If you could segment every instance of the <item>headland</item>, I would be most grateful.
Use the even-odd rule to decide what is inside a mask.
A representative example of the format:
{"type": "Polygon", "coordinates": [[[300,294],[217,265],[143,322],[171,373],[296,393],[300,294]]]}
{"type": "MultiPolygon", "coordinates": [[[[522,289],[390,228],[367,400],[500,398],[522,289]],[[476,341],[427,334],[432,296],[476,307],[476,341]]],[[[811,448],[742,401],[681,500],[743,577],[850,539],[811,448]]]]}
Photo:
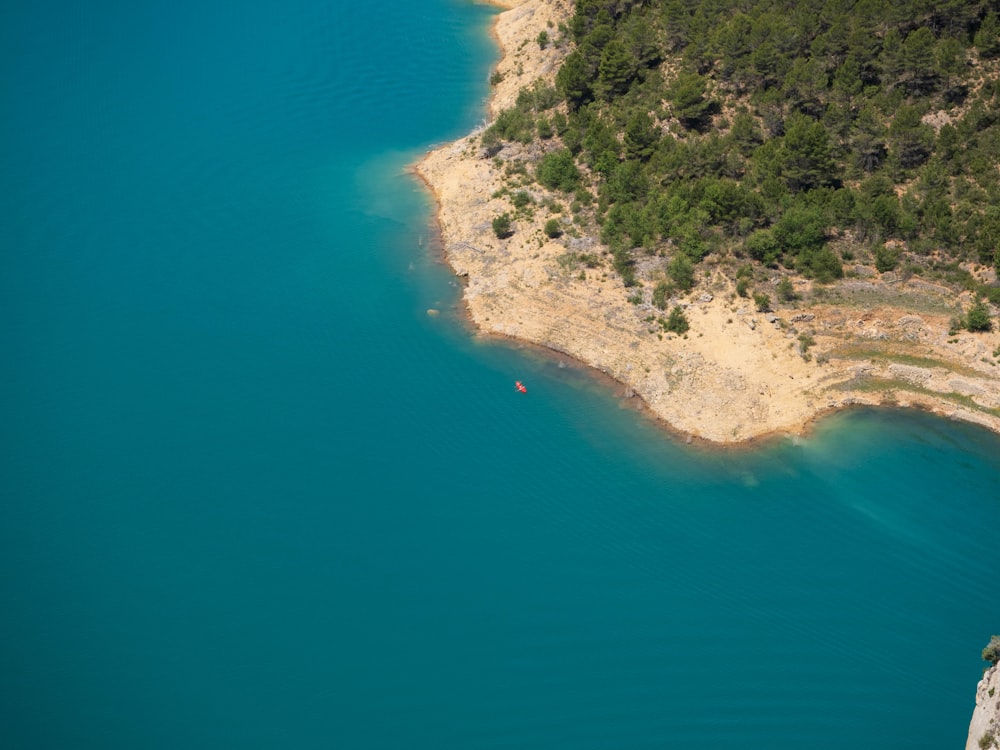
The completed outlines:
{"type": "MultiPolygon", "coordinates": [[[[538,144],[505,143],[497,154],[484,150],[480,130],[435,149],[417,163],[414,170],[434,194],[444,256],[464,284],[463,305],[478,334],[511,337],[563,353],[619,381],[623,395],[639,399],[654,416],[680,434],[718,444],[736,444],[775,434],[801,434],[820,415],[854,406],[914,407],[1000,431],[1000,332],[976,333],[954,330],[954,316],[973,303],[971,295],[923,279],[883,273],[859,264],[847,278],[820,288],[804,278],[795,280],[796,302],[761,311],[737,293],[732,275],[710,256],[701,264],[696,288],[670,302],[683,309],[690,327],[682,336],[662,329],[648,290],[630,291],[606,263],[580,262],[603,252],[597,236],[568,232],[552,238],[543,228],[550,216],[541,210],[517,215],[510,235],[499,239],[491,221],[510,209],[509,164],[538,162],[545,150],[538,144]]],[[[506,0],[493,26],[502,54],[492,80],[490,116],[513,106],[520,91],[538,80],[551,84],[568,48],[536,41],[541,31],[551,35],[573,13],[570,0],[506,0]]],[[[555,205],[562,198],[537,184],[524,188],[534,205],[555,205]]],[[[985,279],[996,272],[987,267],[970,267],[970,272],[985,279]]],[[[648,280],[655,271],[638,264],[638,278],[648,280]]]]}

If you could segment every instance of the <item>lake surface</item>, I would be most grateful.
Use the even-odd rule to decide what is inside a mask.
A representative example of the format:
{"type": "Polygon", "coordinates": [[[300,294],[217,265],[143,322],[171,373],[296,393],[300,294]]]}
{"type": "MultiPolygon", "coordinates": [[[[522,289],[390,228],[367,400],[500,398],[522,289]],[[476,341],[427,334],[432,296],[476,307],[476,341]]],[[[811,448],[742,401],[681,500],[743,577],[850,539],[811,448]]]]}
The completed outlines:
{"type": "Polygon", "coordinates": [[[943,748],[964,743],[981,667],[979,652],[999,626],[996,520],[1000,515],[1000,439],[979,429],[914,413],[860,411],[824,420],[808,439],[767,443],[749,451],[708,451],[674,442],[583,372],[516,346],[473,340],[456,313],[459,289],[432,249],[432,204],[404,168],[428,146],[460,135],[481,120],[495,50],[487,33],[493,10],[461,0],[392,1],[250,0],[244,4],[43,0],[0,6],[0,644],[0,743],[5,748],[718,748],[943,748]]]}

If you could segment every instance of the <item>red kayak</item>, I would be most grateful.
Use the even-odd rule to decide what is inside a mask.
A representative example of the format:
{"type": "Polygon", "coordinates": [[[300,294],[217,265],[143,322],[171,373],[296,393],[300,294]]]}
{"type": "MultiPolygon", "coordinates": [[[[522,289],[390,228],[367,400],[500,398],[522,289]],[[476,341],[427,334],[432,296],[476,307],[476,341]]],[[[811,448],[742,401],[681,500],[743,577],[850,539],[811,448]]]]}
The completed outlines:
{"type": "Polygon", "coordinates": [[[522,381],[516,381],[515,384],[515,389],[522,393],[527,393],[527,389],[526,388],[521,382],[522,381]]]}

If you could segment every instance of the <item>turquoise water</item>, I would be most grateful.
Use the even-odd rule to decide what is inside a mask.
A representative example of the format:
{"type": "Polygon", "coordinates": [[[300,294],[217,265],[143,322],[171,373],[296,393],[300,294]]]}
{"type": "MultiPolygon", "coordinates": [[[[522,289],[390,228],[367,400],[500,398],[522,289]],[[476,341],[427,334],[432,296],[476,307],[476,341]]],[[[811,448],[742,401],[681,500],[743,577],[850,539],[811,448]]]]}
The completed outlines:
{"type": "Polygon", "coordinates": [[[807,440],[775,442],[748,452],[710,452],[672,442],[583,373],[514,346],[473,341],[454,313],[459,292],[431,249],[431,204],[403,168],[427,146],[458,135],[479,121],[493,49],[486,33],[492,10],[459,0],[341,2],[248,0],[236,11],[222,3],[43,2],[0,5],[0,631],[0,743],[5,748],[770,748],[955,747],[964,741],[980,669],[979,651],[998,626],[996,524],[1000,503],[1000,439],[981,430],[916,414],[866,411],[829,418],[807,440]],[[529,383],[528,397],[513,392],[516,377],[529,383]]]}

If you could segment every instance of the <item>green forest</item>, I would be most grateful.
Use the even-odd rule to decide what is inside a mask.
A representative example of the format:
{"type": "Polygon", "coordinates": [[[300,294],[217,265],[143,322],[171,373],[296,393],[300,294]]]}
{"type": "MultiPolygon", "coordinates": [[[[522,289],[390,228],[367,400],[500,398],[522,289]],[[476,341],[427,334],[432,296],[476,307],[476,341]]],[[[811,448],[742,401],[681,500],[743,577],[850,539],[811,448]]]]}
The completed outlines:
{"type": "Polygon", "coordinates": [[[851,261],[873,262],[880,273],[936,274],[1000,303],[1000,288],[979,284],[959,263],[1000,264],[1000,1],[946,0],[578,0],[567,24],[538,35],[537,45],[562,44],[567,53],[552,86],[539,83],[521,92],[515,107],[500,113],[482,136],[487,153],[495,158],[509,142],[539,145],[545,154],[532,165],[505,165],[509,173],[563,194],[577,225],[595,226],[612,265],[628,287],[638,283],[634,263],[643,253],[663,256],[671,285],[684,290],[696,283],[698,264],[714,253],[733,260],[733,269],[780,268],[826,284],[842,277],[851,261]]]}

